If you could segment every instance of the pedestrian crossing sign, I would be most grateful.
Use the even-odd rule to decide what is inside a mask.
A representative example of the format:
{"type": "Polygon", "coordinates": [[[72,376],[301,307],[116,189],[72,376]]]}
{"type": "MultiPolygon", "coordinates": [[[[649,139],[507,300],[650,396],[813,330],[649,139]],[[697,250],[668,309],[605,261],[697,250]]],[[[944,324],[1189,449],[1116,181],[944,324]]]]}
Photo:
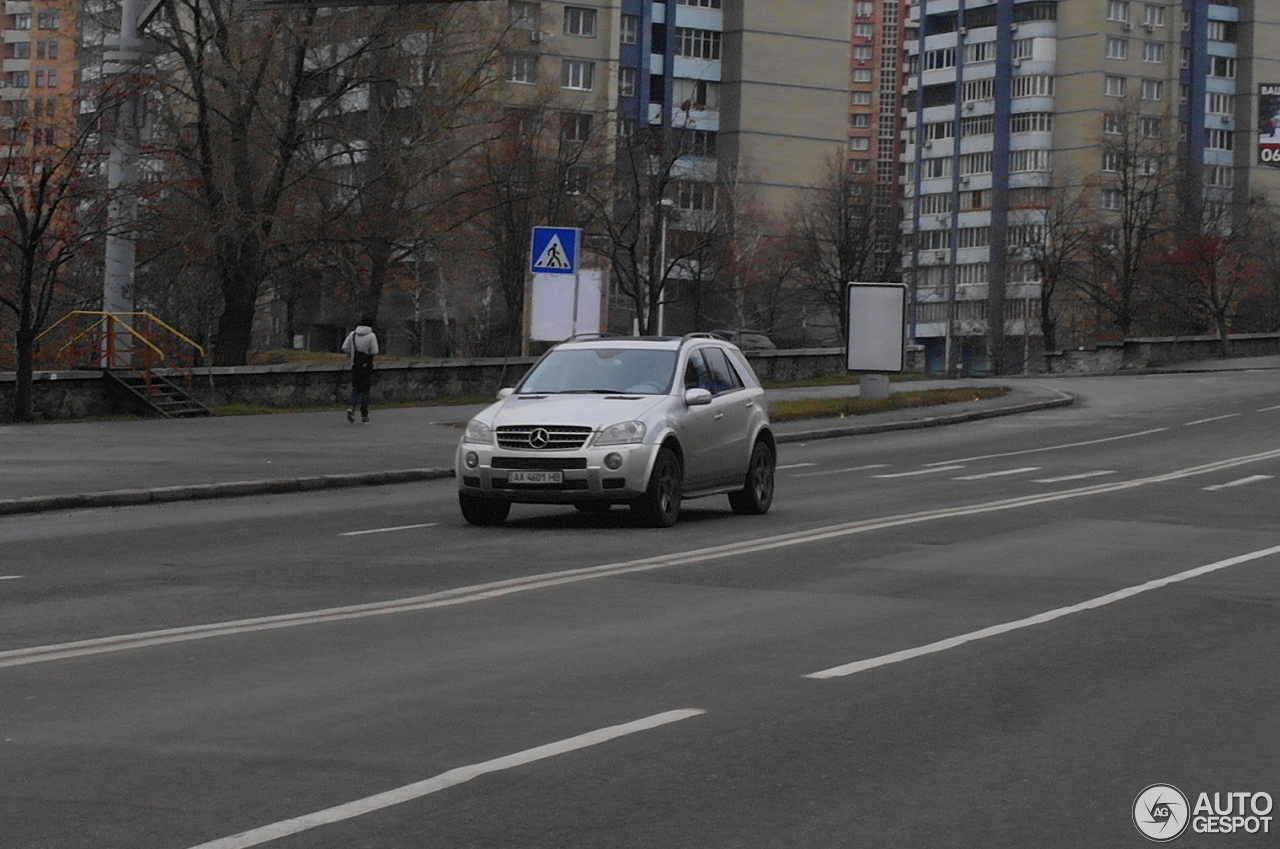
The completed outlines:
{"type": "Polygon", "coordinates": [[[534,227],[532,237],[531,261],[530,272],[536,274],[573,274],[577,273],[578,251],[581,231],[577,228],[553,227],[534,227]]]}

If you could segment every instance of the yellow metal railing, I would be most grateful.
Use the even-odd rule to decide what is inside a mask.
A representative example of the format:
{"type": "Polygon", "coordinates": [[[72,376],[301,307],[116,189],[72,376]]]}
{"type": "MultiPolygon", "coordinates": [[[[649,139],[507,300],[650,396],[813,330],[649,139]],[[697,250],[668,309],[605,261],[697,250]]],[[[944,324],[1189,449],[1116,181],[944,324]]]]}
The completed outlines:
{"type": "Polygon", "coordinates": [[[168,368],[184,376],[189,386],[193,383],[194,370],[206,353],[203,347],[158,317],[146,312],[122,313],[78,310],[67,314],[37,336],[36,366],[43,369],[70,368],[101,368],[109,370],[129,370],[143,377],[150,395],[154,368],[168,368]]]}

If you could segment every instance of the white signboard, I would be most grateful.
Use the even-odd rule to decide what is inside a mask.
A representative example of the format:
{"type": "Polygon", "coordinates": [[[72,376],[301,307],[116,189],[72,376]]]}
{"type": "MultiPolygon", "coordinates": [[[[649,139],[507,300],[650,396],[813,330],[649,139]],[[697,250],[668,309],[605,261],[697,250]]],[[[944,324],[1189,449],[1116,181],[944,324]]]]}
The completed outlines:
{"type": "Polygon", "coordinates": [[[847,287],[846,305],[848,338],[847,355],[847,370],[880,374],[901,373],[905,367],[905,340],[907,291],[904,285],[885,283],[849,283],[847,287]]]}
{"type": "Polygon", "coordinates": [[[562,341],[576,334],[601,332],[603,275],[600,269],[581,269],[576,275],[548,274],[534,274],[532,279],[530,314],[530,339],[540,341],[562,341]]]}

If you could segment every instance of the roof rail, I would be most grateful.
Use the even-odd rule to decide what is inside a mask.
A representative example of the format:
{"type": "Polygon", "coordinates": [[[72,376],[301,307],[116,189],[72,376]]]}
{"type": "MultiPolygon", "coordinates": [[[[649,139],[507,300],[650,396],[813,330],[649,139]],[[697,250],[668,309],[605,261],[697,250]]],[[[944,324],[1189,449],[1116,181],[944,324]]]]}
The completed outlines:
{"type": "Polygon", "coordinates": [[[587,339],[608,338],[619,338],[620,334],[605,332],[589,332],[583,333],[575,334],[562,341],[567,342],[579,341],[587,339]]]}
{"type": "Polygon", "coordinates": [[[683,339],[709,338],[712,339],[719,339],[721,338],[709,332],[693,332],[684,334],[683,339]]]}

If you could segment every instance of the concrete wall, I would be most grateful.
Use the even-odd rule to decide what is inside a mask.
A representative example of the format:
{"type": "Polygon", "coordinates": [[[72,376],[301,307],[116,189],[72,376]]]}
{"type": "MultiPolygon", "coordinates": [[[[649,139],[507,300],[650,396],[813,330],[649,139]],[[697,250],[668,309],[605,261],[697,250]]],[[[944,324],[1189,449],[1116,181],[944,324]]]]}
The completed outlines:
{"type": "MultiPolygon", "coordinates": [[[[1113,343],[1105,343],[1091,349],[1063,351],[1048,355],[1050,374],[1096,374],[1138,369],[1157,368],[1185,362],[1212,360],[1219,356],[1219,345],[1217,336],[1196,336],[1177,338],[1135,338],[1113,343]]],[[[1266,356],[1280,354],[1280,334],[1242,334],[1230,336],[1231,357],[1266,356]]]]}
{"type": "MultiPolygon", "coordinates": [[[[240,403],[285,407],[306,404],[346,403],[350,390],[349,369],[344,363],[205,368],[196,374],[191,393],[209,407],[240,403]]],[[[466,395],[490,396],[503,386],[513,386],[537,358],[414,361],[384,361],[376,364],[373,394],[375,401],[419,401],[466,395]]],[[[123,414],[127,409],[100,372],[90,371],[37,372],[33,385],[37,417],[47,420],[62,420],[123,414]]],[[[790,349],[749,354],[753,367],[763,381],[782,381],[844,372],[844,349],[790,349]]],[[[0,422],[12,420],[15,377],[11,374],[0,374],[0,422]]]]}

